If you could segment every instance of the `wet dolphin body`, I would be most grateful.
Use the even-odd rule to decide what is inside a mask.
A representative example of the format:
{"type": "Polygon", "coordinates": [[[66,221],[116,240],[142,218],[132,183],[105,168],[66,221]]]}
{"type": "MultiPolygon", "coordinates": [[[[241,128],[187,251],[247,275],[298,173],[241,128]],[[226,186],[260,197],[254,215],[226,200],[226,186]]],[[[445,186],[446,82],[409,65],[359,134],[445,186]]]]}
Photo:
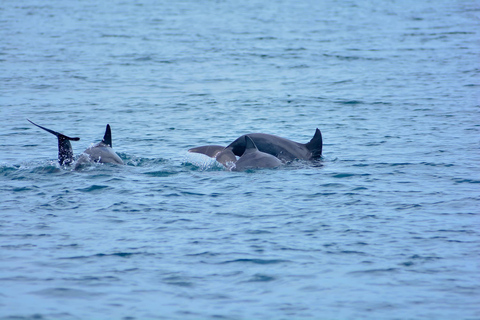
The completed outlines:
{"type": "MultiPolygon", "coordinates": [[[[304,144],[292,141],[284,138],[269,134],[259,133],[247,134],[252,139],[259,151],[272,155],[285,162],[292,161],[296,159],[305,160],[317,160],[321,158],[322,154],[323,142],[322,135],[319,129],[317,128],[313,137],[309,142],[304,144]]],[[[190,149],[188,152],[201,153],[211,157],[216,158],[218,162],[224,163],[218,160],[219,156],[224,157],[231,158],[232,155],[238,156],[242,156],[246,149],[246,142],[245,135],[243,135],[225,147],[214,145],[198,147],[190,149]]]]}
{"type": "Polygon", "coordinates": [[[90,162],[90,161],[102,163],[107,163],[124,164],[121,158],[116,154],[112,148],[112,144],[111,129],[107,123],[105,134],[102,141],[86,149],[76,162],[80,164],[84,162],[90,162]],[[84,155],[89,156],[85,159],[84,155]]]}
{"type": "Polygon", "coordinates": [[[247,135],[241,137],[243,137],[245,145],[245,149],[241,157],[236,161],[234,167],[233,165],[232,171],[244,171],[250,169],[270,168],[274,168],[282,165],[283,163],[276,157],[270,154],[263,152],[259,151],[253,140],[247,135]]]}
{"type": "MultiPolygon", "coordinates": [[[[111,128],[107,123],[105,134],[102,141],[86,149],[77,161],[76,166],[77,166],[86,162],[114,163],[119,164],[123,164],[123,162],[119,156],[113,151],[112,146],[111,128]]],[[[58,137],[58,160],[61,165],[69,165],[74,162],[73,151],[70,141],[77,141],[81,139],[77,137],[72,138],[39,125],[27,119],[32,124],[58,137]]]]}

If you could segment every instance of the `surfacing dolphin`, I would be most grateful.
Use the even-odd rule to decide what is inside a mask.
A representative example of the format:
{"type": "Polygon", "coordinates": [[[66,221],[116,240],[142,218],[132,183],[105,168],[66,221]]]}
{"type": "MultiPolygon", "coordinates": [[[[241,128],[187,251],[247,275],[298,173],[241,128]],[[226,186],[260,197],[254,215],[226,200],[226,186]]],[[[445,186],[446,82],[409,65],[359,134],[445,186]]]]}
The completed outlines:
{"type": "MultiPolygon", "coordinates": [[[[309,142],[304,144],[292,141],[288,139],[269,134],[259,133],[247,134],[255,144],[259,151],[272,155],[284,162],[289,162],[297,159],[302,160],[317,160],[321,158],[323,145],[322,135],[319,129],[317,128],[313,137],[309,142]]],[[[187,150],[190,152],[204,154],[213,158],[216,158],[218,162],[225,164],[224,161],[234,161],[235,156],[242,156],[246,149],[246,143],[245,134],[231,143],[226,147],[215,145],[203,146],[194,148],[187,150]]]]}
{"type": "MultiPolygon", "coordinates": [[[[102,141],[86,149],[79,158],[76,163],[76,167],[81,164],[88,162],[110,163],[123,164],[122,159],[113,151],[112,146],[111,128],[107,123],[105,134],[102,141]]],[[[73,164],[74,160],[73,151],[70,141],[77,141],[81,139],[77,137],[72,138],[39,125],[27,119],[32,124],[58,137],[58,160],[61,166],[73,164]]]]}
{"type": "Polygon", "coordinates": [[[245,150],[240,158],[235,163],[232,168],[232,171],[244,171],[250,169],[270,168],[274,168],[282,165],[283,163],[276,157],[270,154],[263,152],[259,151],[253,140],[247,135],[242,136],[245,141],[245,150]]]}
{"type": "Polygon", "coordinates": [[[105,132],[103,139],[98,143],[86,149],[76,162],[79,164],[86,162],[110,163],[119,164],[124,164],[121,158],[116,154],[112,148],[112,142],[111,129],[108,123],[105,132]]]}

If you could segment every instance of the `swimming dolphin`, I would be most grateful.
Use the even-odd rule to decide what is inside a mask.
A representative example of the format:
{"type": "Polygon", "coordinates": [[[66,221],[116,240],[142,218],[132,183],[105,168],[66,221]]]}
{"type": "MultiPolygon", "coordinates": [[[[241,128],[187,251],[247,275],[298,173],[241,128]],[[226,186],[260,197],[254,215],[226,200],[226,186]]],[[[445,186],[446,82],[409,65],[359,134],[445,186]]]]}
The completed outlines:
{"type": "MultiPolygon", "coordinates": [[[[304,144],[295,142],[284,138],[269,134],[259,133],[247,134],[255,144],[259,151],[272,155],[285,162],[292,161],[296,159],[305,160],[317,160],[321,158],[323,145],[322,135],[319,129],[317,128],[313,137],[309,142],[304,144]]],[[[230,154],[238,156],[242,156],[246,149],[246,143],[245,134],[231,143],[226,147],[215,145],[205,146],[193,148],[188,150],[190,152],[204,154],[211,157],[216,158],[220,155],[223,156],[230,154]]]]}
{"type": "Polygon", "coordinates": [[[121,158],[116,154],[112,148],[111,127],[107,124],[105,133],[102,141],[86,149],[80,156],[77,160],[76,167],[84,163],[88,162],[107,163],[124,164],[121,158]]]}
{"type": "MultiPolygon", "coordinates": [[[[76,166],[88,162],[110,163],[123,164],[122,159],[113,151],[112,146],[111,128],[107,123],[105,134],[102,141],[86,149],[81,156],[77,159],[76,166]]],[[[71,138],[62,134],[41,126],[27,119],[29,122],[38,127],[57,136],[58,140],[58,158],[60,165],[69,165],[74,162],[73,153],[73,149],[69,141],[77,141],[81,138],[71,138]]]]}
{"type": "Polygon", "coordinates": [[[231,170],[234,171],[243,171],[249,169],[272,168],[278,167],[283,164],[278,158],[270,154],[263,152],[259,151],[253,140],[247,135],[241,137],[243,137],[245,145],[245,150],[240,158],[235,163],[231,170]]]}

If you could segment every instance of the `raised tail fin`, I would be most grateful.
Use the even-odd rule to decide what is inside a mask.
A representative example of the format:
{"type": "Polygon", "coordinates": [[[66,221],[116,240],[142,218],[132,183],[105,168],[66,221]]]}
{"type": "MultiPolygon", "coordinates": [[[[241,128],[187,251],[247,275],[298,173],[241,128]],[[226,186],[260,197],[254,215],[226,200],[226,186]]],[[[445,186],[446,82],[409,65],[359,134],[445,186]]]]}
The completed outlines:
{"type": "Polygon", "coordinates": [[[57,136],[58,142],[58,160],[61,165],[67,165],[73,162],[73,149],[69,141],[77,141],[81,139],[77,137],[72,138],[52,130],[39,125],[27,119],[31,123],[36,126],[48,132],[57,136]]]}
{"type": "Polygon", "coordinates": [[[317,128],[315,132],[314,136],[306,145],[307,149],[312,153],[312,159],[318,159],[322,157],[323,141],[321,131],[317,128]]]}

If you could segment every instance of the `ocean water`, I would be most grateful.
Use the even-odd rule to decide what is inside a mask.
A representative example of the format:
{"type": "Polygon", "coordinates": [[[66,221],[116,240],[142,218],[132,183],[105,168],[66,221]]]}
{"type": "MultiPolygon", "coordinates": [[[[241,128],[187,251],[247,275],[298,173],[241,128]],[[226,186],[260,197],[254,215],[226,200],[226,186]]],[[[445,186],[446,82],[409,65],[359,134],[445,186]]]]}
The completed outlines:
{"type": "Polygon", "coordinates": [[[476,1],[380,1],[288,0],[266,1],[60,1],[1,1],[0,7],[0,319],[464,319],[480,319],[480,4],[476,1]],[[271,133],[300,142],[309,141],[318,127],[324,135],[324,153],[321,163],[296,161],[277,169],[230,172],[207,157],[187,153],[188,148],[209,144],[225,145],[248,132],[271,133]],[[58,166],[56,138],[28,123],[26,119],[82,140],[72,143],[76,155],[102,138],[107,122],[112,126],[113,146],[127,165],[94,164],[78,170],[58,166]]]}

